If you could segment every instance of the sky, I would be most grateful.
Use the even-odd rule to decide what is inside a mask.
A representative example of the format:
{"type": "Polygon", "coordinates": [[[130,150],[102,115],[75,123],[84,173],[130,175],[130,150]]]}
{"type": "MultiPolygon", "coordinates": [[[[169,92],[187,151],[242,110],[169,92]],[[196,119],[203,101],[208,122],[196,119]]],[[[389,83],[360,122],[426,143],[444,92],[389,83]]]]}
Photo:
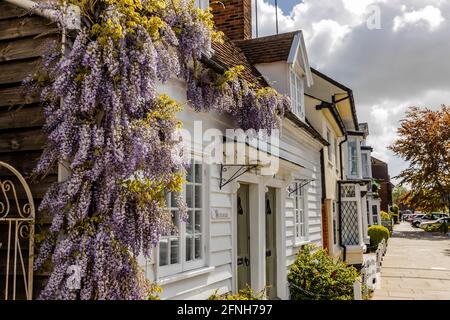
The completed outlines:
{"type": "MultiPolygon", "coordinates": [[[[309,60],[312,66],[353,89],[359,122],[368,122],[370,134],[367,141],[374,149],[373,155],[388,163],[391,177],[395,176],[408,165],[392,154],[387,148],[396,138],[399,121],[404,118],[406,109],[411,106],[427,107],[435,110],[443,104],[450,104],[450,0],[278,0],[279,33],[302,29],[305,37],[309,60]]],[[[258,24],[259,36],[275,34],[275,13],[274,0],[258,0],[258,24]]]]}

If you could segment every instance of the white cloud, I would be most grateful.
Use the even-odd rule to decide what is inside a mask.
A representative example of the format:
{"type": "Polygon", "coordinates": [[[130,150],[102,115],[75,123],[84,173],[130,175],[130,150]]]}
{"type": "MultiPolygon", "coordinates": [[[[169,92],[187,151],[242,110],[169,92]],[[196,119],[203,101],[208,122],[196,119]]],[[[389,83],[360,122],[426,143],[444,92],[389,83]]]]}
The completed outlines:
{"type": "MultiPolygon", "coordinates": [[[[414,105],[437,109],[442,103],[450,105],[450,65],[447,61],[450,51],[450,43],[447,39],[450,32],[450,0],[306,0],[293,8],[292,12],[279,15],[280,33],[300,29],[304,31],[309,59],[312,65],[331,77],[353,89],[355,97],[359,122],[368,122],[370,133],[368,140],[374,149],[374,155],[389,162],[390,172],[393,177],[406,167],[406,163],[395,157],[387,148],[397,137],[397,128],[408,107],[414,105]],[[380,14],[381,28],[372,30],[367,29],[366,21],[372,6],[378,6],[380,14]]],[[[259,36],[275,34],[275,22],[274,7],[263,1],[259,1],[259,36]]]]}
{"type": "Polygon", "coordinates": [[[431,5],[429,5],[417,11],[404,12],[406,11],[405,5],[402,7],[403,15],[394,17],[394,21],[393,30],[396,31],[405,27],[408,25],[416,25],[423,24],[427,25],[430,31],[436,30],[442,23],[445,19],[442,15],[441,10],[431,5]]]}

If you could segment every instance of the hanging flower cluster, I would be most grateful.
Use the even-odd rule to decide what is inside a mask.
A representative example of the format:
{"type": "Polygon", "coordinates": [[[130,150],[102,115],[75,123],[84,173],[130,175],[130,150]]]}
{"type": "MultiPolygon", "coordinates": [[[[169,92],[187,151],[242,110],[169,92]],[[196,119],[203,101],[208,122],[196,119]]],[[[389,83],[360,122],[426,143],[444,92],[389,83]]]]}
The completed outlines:
{"type": "Polygon", "coordinates": [[[220,112],[225,112],[233,116],[239,128],[246,130],[250,129],[257,130],[267,130],[269,136],[273,129],[280,127],[281,121],[284,116],[285,111],[290,108],[290,103],[287,97],[278,93],[276,90],[270,87],[261,87],[257,88],[255,84],[250,83],[239,77],[244,67],[238,66],[230,69],[221,76],[211,70],[197,64],[196,68],[188,69],[187,82],[188,85],[187,96],[194,108],[198,111],[207,111],[214,110],[220,112]]]}
{"type": "MultiPolygon", "coordinates": [[[[203,68],[198,78],[198,60],[208,51],[211,39],[220,39],[221,34],[214,31],[210,12],[195,9],[193,1],[173,0],[71,0],[66,2],[80,6],[82,14],[82,27],[72,45],[65,55],[49,54],[44,61],[42,71],[33,83],[40,89],[46,120],[44,129],[48,135],[48,142],[36,169],[36,175],[44,175],[57,162],[66,166],[70,173],[66,181],[54,184],[43,199],[40,209],[54,215],[48,236],[41,246],[35,267],[40,268],[51,255],[53,270],[45,288],[41,293],[42,299],[145,299],[151,289],[137,263],[137,256],[142,253],[147,257],[162,235],[172,232],[173,226],[170,215],[165,208],[165,196],[171,192],[178,194],[182,189],[186,165],[179,130],[181,124],[175,117],[181,107],[169,97],[156,93],[156,84],[177,76],[187,81],[189,99],[197,110],[218,110],[235,115],[241,128],[271,129],[276,127],[287,103],[276,91],[265,88],[256,90],[247,82],[239,80],[240,67],[221,75],[214,75],[203,68]],[[75,290],[66,284],[69,276],[66,272],[71,264],[81,268],[81,289],[75,290]]],[[[178,197],[177,204],[181,218],[185,217],[186,209],[182,198],[178,197]]]]}

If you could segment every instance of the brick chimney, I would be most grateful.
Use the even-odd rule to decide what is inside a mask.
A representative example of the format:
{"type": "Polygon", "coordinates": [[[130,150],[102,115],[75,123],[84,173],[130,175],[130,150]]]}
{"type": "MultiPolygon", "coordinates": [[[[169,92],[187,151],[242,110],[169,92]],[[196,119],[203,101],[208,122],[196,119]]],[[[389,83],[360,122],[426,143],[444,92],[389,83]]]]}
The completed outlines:
{"type": "Polygon", "coordinates": [[[251,0],[223,0],[219,1],[211,1],[211,6],[215,24],[217,29],[225,33],[227,37],[233,40],[244,40],[252,38],[252,13],[251,0]]]}

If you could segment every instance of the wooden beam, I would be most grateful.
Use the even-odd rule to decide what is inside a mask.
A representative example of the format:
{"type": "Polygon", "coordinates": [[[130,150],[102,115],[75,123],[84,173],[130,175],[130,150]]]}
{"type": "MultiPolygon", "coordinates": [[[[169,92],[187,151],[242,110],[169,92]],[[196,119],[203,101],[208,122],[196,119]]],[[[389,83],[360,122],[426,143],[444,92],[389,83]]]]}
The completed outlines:
{"type": "Polygon", "coordinates": [[[52,42],[56,41],[57,44],[60,40],[60,35],[48,35],[50,36],[40,37],[35,39],[31,37],[19,39],[11,41],[0,42],[0,62],[39,57],[43,55],[52,42]]]}
{"type": "Polygon", "coordinates": [[[47,19],[40,17],[28,17],[24,18],[9,20],[0,20],[0,40],[5,40],[24,37],[29,36],[34,36],[45,33],[58,33],[59,30],[55,24],[50,23],[47,19]]]}
{"type": "Polygon", "coordinates": [[[15,18],[22,16],[27,14],[27,11],[17,6],[4,2],[0,2],[0,20],[15,18]]]}
{"type": "Polygon", "coordinates": [[[44,123],[44,117],[42,108],[37,104],[13,110],[0,112],[0,130],[16,129],[20,128],[41,127],[44,123]]]}
{"type": "Polygon", "coordinates": [[[46,142],[46,137],[40,129],[33,129],[29,130],[25,129],[18,132],[14,132],[0,133],[0,153],[21,151],[42,150],[46,142]]]}
{"type": "Polygon", "coordinates": [[[39,102],[39,97],[36,95],[26,95],[23,87],[21,85],[9,88],[0,88],[0,111],[5,110],[9,110],[13,106],[21,106],[25,105],[39,102]]]}
{"type": "MultiPolygon", "coordinates": [[[[0,160],[9,164],[13,166],[26,178],[31,174],[35,167],[42,153],[42,150],[34,150],[30,151],[23,151],[4,153],[0,153],[0,160]]],[[[48,173],[56,175],[57,173],[57,168],[56,166],[48,173]]],[[[10,175],[3,172],[1,175],[10,175]]]]}
{"type": "Polygon", "coordinates": [[[4,84],[21,83],[27,76],[31,75],[35,72],[38,65],[39,60],[37,58],[36,60],[18,61],[0,64],[0,68],[2,71],[0,74],[0,84],[4,84]]]}

